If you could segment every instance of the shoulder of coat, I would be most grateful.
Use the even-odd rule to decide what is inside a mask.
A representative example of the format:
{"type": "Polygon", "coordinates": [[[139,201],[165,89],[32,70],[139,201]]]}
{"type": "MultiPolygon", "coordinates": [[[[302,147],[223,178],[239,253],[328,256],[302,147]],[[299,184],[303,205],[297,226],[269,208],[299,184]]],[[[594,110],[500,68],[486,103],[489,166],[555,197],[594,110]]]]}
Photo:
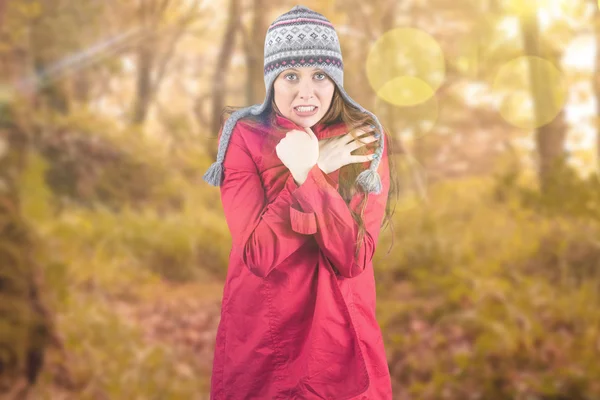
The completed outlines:
{"type": "Polygon", "coordinates": [[[237,127],[245,132],[256,133],[261,133],[268,128],[250,117],[244,117],[237,121],[236,126],[237,127]]]}
{"type": "Polygon", "coordinates": [[[233,128],[231,136],[231,142],[249,151],[250,149],[255,148],[256,144],[262,143],[267,134],[266,128],[247,118],[242,118],[236,122],[233,128]]]}

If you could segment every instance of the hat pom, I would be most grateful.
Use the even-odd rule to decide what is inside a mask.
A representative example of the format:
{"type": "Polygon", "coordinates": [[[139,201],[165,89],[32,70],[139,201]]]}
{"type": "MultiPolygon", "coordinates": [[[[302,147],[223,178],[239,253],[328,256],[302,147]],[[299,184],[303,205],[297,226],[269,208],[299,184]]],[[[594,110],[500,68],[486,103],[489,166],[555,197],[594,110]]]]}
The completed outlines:
{"type": "Polygon", "coordinates": [[[221,162],[215,161],[209,168],[203,176],[203,179],[208,183],[213,186],[220,186],[222,180],[223,172],[223,166],[221,162]]]}
{"type": "Polygon", "coordinates": [[[370,193],[374,193],[379,194],[382,189],[382,184],[381,179],[377,171],[373,169],[367,169],[359,174],[355,182],[362,187],[365,192],[370,193]]]}

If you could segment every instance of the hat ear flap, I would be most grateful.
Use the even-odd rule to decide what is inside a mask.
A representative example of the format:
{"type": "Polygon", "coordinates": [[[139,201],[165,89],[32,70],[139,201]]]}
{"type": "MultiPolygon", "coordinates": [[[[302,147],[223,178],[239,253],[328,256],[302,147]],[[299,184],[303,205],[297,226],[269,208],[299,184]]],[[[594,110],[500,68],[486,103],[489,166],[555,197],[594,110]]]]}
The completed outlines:
{"type": "Polygon", "coordinates": [[[226,120],[222,130],[219,142],[217,154],[217,159],[208,169],[203,176],[204,180],[211,185],[216,186],[220,186],[222,182],[224,170],[223,164],[224,160],[233,130],[238,120],[241,119],[255,111],[260,110],[260,104],[257,109],[256,105],[237,110],[226,120]]]}

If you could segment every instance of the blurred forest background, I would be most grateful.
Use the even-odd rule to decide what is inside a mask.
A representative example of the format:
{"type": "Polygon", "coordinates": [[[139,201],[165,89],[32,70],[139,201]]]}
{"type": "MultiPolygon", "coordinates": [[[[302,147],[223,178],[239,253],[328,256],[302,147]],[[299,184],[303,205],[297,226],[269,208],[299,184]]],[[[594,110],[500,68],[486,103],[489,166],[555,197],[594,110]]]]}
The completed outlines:
{"type": "MultiPolygon", "coordinates": [[[[246,106],[264,100],[263,51],[265,32],[274,18],[299,3],[286,0],[0,0],[0,394],[8,399],[208,399],[213,347],[231,241],[220,203],[219,190],[206,184],[201,177],[215,158],[220,114],[225,105],[246,106]]],[[[600,181],[599,177],[600,17],[596,0],[345,0],[307,0],[300,3],[326,15],[336,27],[344,56],[346,91],[377,116],[408,153],[394,155],[403,187],[394,218],[394,229],[382,232],[375,262],[379,312],[396,399],[600,400],[600,181]],[[392,33],[393,40],[383,44],[383,36],[392,33]]]]}

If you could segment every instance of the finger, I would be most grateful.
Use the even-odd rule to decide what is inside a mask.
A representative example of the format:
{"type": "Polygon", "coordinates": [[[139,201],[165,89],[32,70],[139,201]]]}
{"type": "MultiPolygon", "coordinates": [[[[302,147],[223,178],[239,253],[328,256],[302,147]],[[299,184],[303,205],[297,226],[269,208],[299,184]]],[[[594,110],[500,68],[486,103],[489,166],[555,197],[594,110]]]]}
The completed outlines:
{"type": "Polygon", "coordinates": [[[378,132],[376,126],[371,124],[365,124],[361,129],[361,135],[363,135],[374,132],[378,132]]]}
{"type": "Polygon", "coordinates": [[[362,126],[354,129],[349,132],[345,135],[343,136],[346,140],[345,142],[347,143],[375,130],[375,129],[374,125],[366,124],[362,126]]]}
{"type": "Polygon", "coordinates": [[[355,143],[363,144],[367,144],[378,140],[379,139],[379,135],[376,131],[375,133],[370,133],[369,135],[365,136],[358,137],[352,140],[350,143],[357,144],[355,143]]]}
{"type": "Polygon", "coordinates": [[[350,162],[353,163],[365,162],[373,160],[375,157],[375,153],[371,153],[373,154],[363,155],[354,155],[350,156],[350,162]]]}
{"type": "Polygon", "coordinates": [[[367,137],[355,140],[346,145],[352,149],[349,151],[353,151],[368,144],[372,143],[378,140],[378,138],[373,135],[367,137]]]}

